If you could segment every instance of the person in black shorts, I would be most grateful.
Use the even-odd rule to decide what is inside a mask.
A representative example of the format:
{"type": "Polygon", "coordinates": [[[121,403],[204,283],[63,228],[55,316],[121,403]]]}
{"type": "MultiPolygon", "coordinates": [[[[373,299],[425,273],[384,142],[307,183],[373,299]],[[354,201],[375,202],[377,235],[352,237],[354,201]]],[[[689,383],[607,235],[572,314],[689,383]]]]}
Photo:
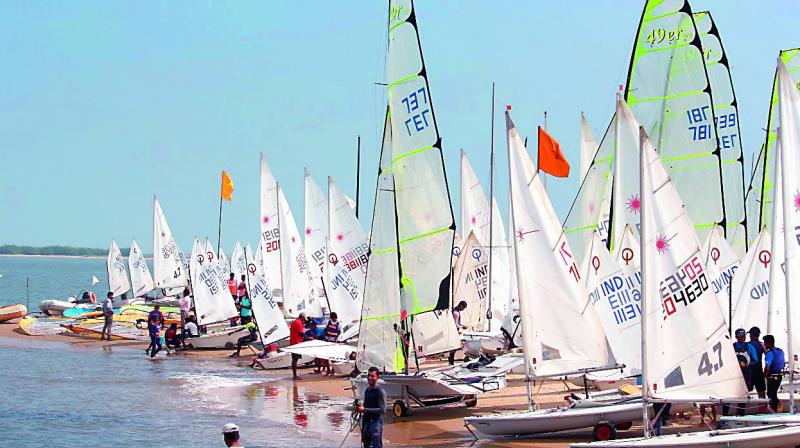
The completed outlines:
{"type": "Polygon", "coordinates": [[[751,359],[750,362],[751,376],[748,385],[748,391],[755,389],[759,398],[766,398],[766,381],[763,372],[763,361],[765,349],[762,342],[759,338],[761,332],[759,327],[755,326],[749,330],[749,339],[748,343],[752,346],[757,356],[755,359],[751,359]]]}

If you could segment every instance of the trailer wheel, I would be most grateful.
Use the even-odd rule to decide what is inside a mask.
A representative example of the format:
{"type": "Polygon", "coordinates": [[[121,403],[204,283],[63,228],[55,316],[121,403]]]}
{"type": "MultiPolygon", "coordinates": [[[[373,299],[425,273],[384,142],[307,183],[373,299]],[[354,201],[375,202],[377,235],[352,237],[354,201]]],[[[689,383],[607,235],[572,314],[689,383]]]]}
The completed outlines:
{"type": "Polygon", "coordinates": [[[229,341],[225,343],[225,348],[230,350],[231,349],[235,348],[235,345],[231,342],[229,341]]]}
{"type": "Polygon", "coordinates": [[[630,429],[633,425],[633,422],[627,422],[623,423],[619,423],[615,425],[616,429],[625,431],[630,429]]]}
{"type": "Polygon", "coordinates": [[[616,438],[616,429],[610,423],[606,422],[600,422],[595,425],[592,433],[592,437],[594,441],[603,441],[612,440],[616,438]]]}
{"type": "Polygon", "coordinates": [[[464,403],[467,408],[471,408],[476,406],[478,401],[477,397],[474,395],[465,395],[464,398],[464,403]]]}
{"type": "Polygon", "coordinates": [[[394,402],[392,407],[393,413],[395,417],[404,417],[408,415],[408,408],[404,402],[400,400],[398,400],[394,402]]]}

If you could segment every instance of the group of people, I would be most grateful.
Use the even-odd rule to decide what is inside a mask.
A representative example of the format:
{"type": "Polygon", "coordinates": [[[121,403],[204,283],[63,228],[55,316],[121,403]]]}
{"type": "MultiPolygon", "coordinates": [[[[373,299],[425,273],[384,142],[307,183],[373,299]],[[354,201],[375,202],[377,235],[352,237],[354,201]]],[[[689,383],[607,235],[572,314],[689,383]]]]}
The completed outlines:
{"type": "MultiPolygon", "coordinates": [[[[777,413],[779,401],[777,394],[780,386],[785,365],[785,356],[783,350],[775,346],[775,339],[773,335],[765,335],[763,341],[759,339],[761,332],[759,328],[754,326],[748,332],[741,328],[735,331],[736,340],[733,345],[743,376],[749,391],[756,390],[759,398],[768,398],[770,410],[777,413]],[[749,334],[749,340],[745,340],[749,334]]],[[[744,405],[738,405],[738,415],[744,415],[744,405]]]]}
{"type": "MultiPolygon", "coordinates": [[[[305,341],[316,339],[323,340],[329,342],[337,342],[342,330],[338,317],[336,312],[331,312],[325,325],[320,327],[315,320],[307,316],[305,312],[301,312],[290,326],[290,336],[289,345],[295,345],[305,341]]],[[[328,360],[315,359],[315,373],[321,373],[328,376],[334,375],[334,372],[328,360]]],[[[292,365],[293,379],[298,380],[297,367],[302,355],[292,353],[292,365]]]]}

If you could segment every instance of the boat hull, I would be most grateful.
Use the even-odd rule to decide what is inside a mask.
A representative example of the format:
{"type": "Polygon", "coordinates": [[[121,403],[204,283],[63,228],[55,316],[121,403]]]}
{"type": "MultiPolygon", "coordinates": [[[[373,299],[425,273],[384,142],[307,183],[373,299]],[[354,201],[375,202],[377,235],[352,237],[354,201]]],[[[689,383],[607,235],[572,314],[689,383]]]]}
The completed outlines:
{"type": "Polygon", "coordinates": [[[27,313],[27,309],[25,305],[19,304],[8,306],[0,307],[0,322],[5,322],[10,320],[24,317],[27,313]]]}
{"type": "MultiPolygon", "coordinates": [[[[286,369],[291,368],[291,363],[292,359],[290,353],[281,352],[276,356],[263,358],[261,359],[256,359],[255,362],[265,369],[270,370],[286,369]]],[[[305,356],[302,356],[298,363],[298,366],[312,362],[313,358],[305,356]]]]}
{"type": "Polygon", "coordinates": [[[210,333],[185,340],[193,349],[234,349],[239,338],[244,336],[247,334],[242,331],[237,331],[240,327],[236,327],[226,330],[221,331],[214,333],[210,333]]]}
{"type": "Polygon", "coordinates": [[[764,426],[755,428],[730,429],[714,431],[705,431],[693,433],[686,433],[655,437],[647,439],[640,438],[602,442],[570,444],[572,448],[617,447],[638,447],[657,448],[682,447],[725,448],[779,448],[796,446],[800,441],[800,426],[776,425],[778,426],[764,426]]]}
{"type": "MultiPolygon", "coordinates": [[[[642,402],[583,408],[558,408],[525,412],[469,417],[465,418],[465,423],[484,435],[493,436],[524,436],[593,427],[598,421],[604,421],[614,424],[634,422],[642,419],[642,402]]],[[[652,416],[652,407],[648,410],[652,416]]]]}

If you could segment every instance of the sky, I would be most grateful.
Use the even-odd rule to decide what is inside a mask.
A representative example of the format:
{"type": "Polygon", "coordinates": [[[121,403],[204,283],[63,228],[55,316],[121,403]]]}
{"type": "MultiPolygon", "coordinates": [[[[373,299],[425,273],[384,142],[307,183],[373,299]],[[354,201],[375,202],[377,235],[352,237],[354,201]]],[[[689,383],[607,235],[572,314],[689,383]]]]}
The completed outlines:
{"type": "MultiPolygon", "coordinates": [[[[329,175],[352,197],[356,191],[356,138],[361,135],[360,219],[369,228],[384,114],[387,1],[240,1],[234,2],[2,1],[0,48],[0,210],[0,244],[108,246],[112,238],[125,248],[134,237],[146,253],[152,250],[152,202],[157,194],[179,245],[188,251],[195,236],[216,239],[221,169],[229,172],[235,184],[234,201],[223,204],[222,245],[229,253],[236,240],[257,242],[259,152],[263,152],[288,198],[299,226],[303,221],[303,167],[324,187],[329,175]]],[[[524,135],[532,135],[547,110],[547,129],[560,143],[574,170],[570,179],[548,179],[547,187],[559,216],[566,216],[578,187],[580,112],[584,112],[599,139],[611,118],[617,86],[624,83],[643,0],[482,1],[418,0],[415,5],[432,98],[443,145],[454,211],[459,216],[459,149],[465,149],[483,182],[488,183],[491,134],[491,85],[496,82],[495,122],[496,190],[501,209],[507,211],[507,153],[502,110],[511,103],[513,119],[524,135]]],[[[796,25],[800,17],[800,4],[787,0],[692,0],[694,11],[711,10],[729,58],[738,101],[746,170],[762,140],[778,50],[800,46],[796,25]]]]}

